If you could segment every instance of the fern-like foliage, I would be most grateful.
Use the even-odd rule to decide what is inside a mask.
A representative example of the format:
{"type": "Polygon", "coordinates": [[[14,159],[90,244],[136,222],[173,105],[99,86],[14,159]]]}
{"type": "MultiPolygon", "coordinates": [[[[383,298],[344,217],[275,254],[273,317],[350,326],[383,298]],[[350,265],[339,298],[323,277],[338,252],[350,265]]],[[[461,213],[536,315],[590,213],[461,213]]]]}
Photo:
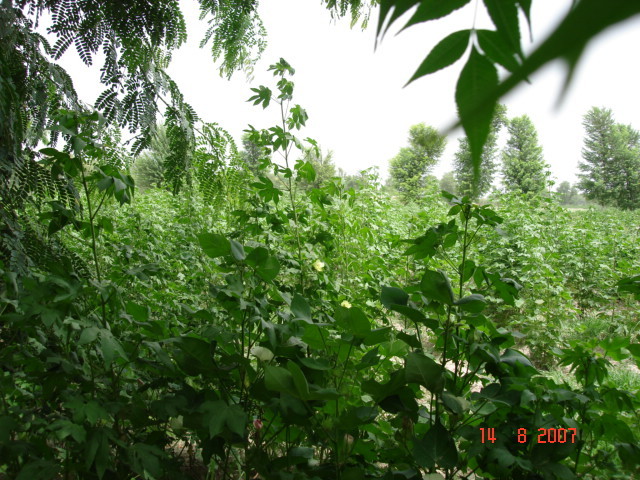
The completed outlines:
{"type": "Polygon", "coordinates": [[[221,60],[220,74],[230,78],[235,71],[242,70],[251,76],[255,64],[266,47],[266,32],[257,12],[258,0],[200,0],[200,20],[208,18],[209,27],[200,45],[202,48],[211,41],[211,51],[214,60],[221,60]]]}
{"type": "Polygon", "coordinates": [[[195,120],[195,115],[188,111],[184,112],[172,107],[167,109],[165,116],[166,118],[165,123],[170,150],[169,154],[165,161],[164,168],[164,175],[166,183],[174,194],[177,194],[182,188],[185,183],[189,186],[192,184],[192,174],[191,163],[195,141],[193,133],[193,127],[195,120]]]}
{"type": "Polygon", "coordinates": [[[378,5],[381,2],[378,0],[324,0],[326,8],[330,10],[333,19],[344,17],[349,13],[351,17],[351,27],[355,26],[360,20],[363,30],[367,27],[372,8],[378,5]]]}
{"type": "Polygon", "coordinates": [[[196,141],[196,147],[193,159],[193,167],[198,186],[206,203],[210,205],[222,206],[231,206],[241,199],[244,191],[243,184],[250,178],[250,173],[241,158],[234,140],[228,132],[214,123],[206,123],[201,128],[196,141]]]}

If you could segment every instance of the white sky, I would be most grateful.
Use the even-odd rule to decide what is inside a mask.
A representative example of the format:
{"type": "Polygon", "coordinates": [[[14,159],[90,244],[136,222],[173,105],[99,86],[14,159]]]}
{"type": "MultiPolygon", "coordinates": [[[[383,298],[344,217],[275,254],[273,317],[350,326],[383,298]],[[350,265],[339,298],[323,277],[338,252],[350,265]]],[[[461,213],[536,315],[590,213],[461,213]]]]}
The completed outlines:
{"type": "MultiPolygon", "coordinates": [[[[406,142],[409,126],[421,122],[443,129],[455,121],[454,91],[462,62],[403,87],[430,49],[449,33],[472,27],[475,2],[445,19],[418,25],[394,36],[401,22],[397,23],[374,52],[377,11],[373,15],[368,30],[350,29],[347,19],[332,24],[329,13],[318,0],[263,0],[259,10],[268,34],[268,47],[256,68],[254,80],[249,84],[242,73],[236,73],[230,82],[220,77],[207,49],[197,48],[207,25],[198,21],[198,2],[181,0],[181,5],[187,19],[189,42],[175,53],[169,71],[188,101],[205,121],[219,123],[239,141],[243,131],[249,123],[258,128],[267,128],[278,122],[278,109],[269,107],[266,111],[245,101],[252,95],[249,88],[263,84],[275,89],[274,77],[266,68],[283,56],[296,70],[294,100],[307,110],[310,119],[300,136],[315,138],[325,150],[333,150],[335,164],[352,174],[371,166],[379,166],[381,175],[386,176],[388,162],[406,142]]],[[[510,117],[528,114],[537,128],[540,142],[555,179],[574,181],[583,141],[582,117],[592,105],[612,108],[617,121],[640,128],[640,64],[637,60],[637,47],[640,43],[640,17],[603,33],[587,49],[568,95],[558,109],[556,103],[564,77],[564,67],[560,62],[550,65],[533,77],[531,85],[522,85],[504,100],[510,117]]],[[[572,0],[539,0],[533,3],[532,18],[534,43],[542,41],[568,8],[572,0]]],[[[63,65],[69,69],[81,98],[92,104],[100,90],[97,67],[88,72],[73,51],[63,57],[63,65]]],[[[450,134],[448,148],[433,173],[439,177],[450,168],[461,130],[450,134]]],[[[476,27],[491,27],[481,5],[476,27]]]]}

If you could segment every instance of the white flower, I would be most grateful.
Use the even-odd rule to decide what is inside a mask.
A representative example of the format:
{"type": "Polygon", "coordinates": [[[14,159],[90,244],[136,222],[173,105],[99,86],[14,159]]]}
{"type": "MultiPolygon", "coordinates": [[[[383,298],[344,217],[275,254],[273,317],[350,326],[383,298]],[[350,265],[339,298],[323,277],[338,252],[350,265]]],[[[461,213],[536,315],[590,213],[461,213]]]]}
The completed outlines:
{"type": "Polygon", "coordinates": [[[251,348],[250,353],[261,361],[268,362],[273,359],[274,355],[272,351],[267,348],[259,346],[255,346],[251,348]]]}
{"type": "Polygon", "coordinates": [[[319,272],[322,272],[325,266],[325,263],[319,260],[316,260],[312,265],[315,270],[319,272]]]}
{"type": "Polygon", "coordinates": [[[341,306],[347,308],[351,308],[352,306],[352,304],[346,300],[345,300],[341,302],[341,306]]]}

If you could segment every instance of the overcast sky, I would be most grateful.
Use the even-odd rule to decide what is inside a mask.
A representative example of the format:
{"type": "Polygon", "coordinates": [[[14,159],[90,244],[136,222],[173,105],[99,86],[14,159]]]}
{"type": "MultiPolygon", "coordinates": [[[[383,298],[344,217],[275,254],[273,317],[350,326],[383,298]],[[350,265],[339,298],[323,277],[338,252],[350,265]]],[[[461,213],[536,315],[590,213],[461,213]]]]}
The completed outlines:
{"type": "MultiPolygon", "coordinates": [[[[449,33],[473,26],[474,2],[445,19],[415,26],[395,36],[396,26],[374,50],[377,15],[375,11],[367,30],[349,29],[349,21],[332,22],[329,13],[318,0],[262,0],[259,10],[268,34],[268,47],[255,70],[255,77],[250,84],[242,73],[235,74],[231,81],[220,78],[209,51],[197,48],[207,26],[198,20],[198,2],[182,0],[181,5],[187,19],[189,42],[175,53],[169,72],[183,91],[187,100],[204,120],[219,123],[238,140],[249,123],[258,128],[268,128],[278,121],[278,109],[255,107],[245,101],[251,96],[250,87],[262,84],[275,88],[272,73],[267,73],[268,66],[283,57],[296,69],[294,101],[306,109],[309,115],[308,126],[300,135],[315,138],[325,150],[333,150],[336,165],[351,173],[376,165],[386,177],[388,162],[406,142],[409,126],[421,122],[443,129],[455,120],[454,90],[463,61],[402,88],[430,49],[449,33]]],[[[605,106],[612,109],[617,120],[640,129],[640,65],[636,48],[640,43],[640,18],[635,18],[604,33],[587,50],[568,95],[558,108],[556,102],[564,77],[564,66],[560,63],[552,64],[531,78],[532,85],[522,85],[504,100],[510,117],[529,114],[538,130],[539,139],[555,179],[574,181],[583,141],[582,117],[591,106],[605,106]]],[[[532,17],[534,44],[543,40],[571,4],[571,0],[539,0],[533,3],[532,17]]],[[[100,88],[96,84],[97,71],[89,73],[72,51],[63,58],[73,77],[81,97],[92,104],[100,88]]],[[[433,173],[439,177],[450,169],[461,131],[451,133],[446,151],[433,173]]],[[[490,27],[481,5],[476,27],[490,27]]]]}

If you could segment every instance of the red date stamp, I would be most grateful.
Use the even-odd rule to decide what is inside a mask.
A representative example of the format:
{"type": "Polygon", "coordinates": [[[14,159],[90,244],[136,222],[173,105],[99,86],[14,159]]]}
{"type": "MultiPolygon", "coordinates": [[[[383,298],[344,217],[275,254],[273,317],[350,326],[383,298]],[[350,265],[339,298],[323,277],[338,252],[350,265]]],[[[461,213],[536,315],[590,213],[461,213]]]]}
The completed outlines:
{"type": "MultiPolygon", "coordinates": [[[[575,428],[538,428],[537,434],[535,432],[533,435],[538,435],[536,439],[538,444],[551,443],[575,443],[579,431],[575,428]]],[[[481,439],[482,443],[495,443],[496,439],[495,428],[488,428],[480,427],[481,439]]],[[[518,443],[527,443],[529,440],[529,431],[525,428],[519,428],[517,431],[517,439],[518,443]]]]}

